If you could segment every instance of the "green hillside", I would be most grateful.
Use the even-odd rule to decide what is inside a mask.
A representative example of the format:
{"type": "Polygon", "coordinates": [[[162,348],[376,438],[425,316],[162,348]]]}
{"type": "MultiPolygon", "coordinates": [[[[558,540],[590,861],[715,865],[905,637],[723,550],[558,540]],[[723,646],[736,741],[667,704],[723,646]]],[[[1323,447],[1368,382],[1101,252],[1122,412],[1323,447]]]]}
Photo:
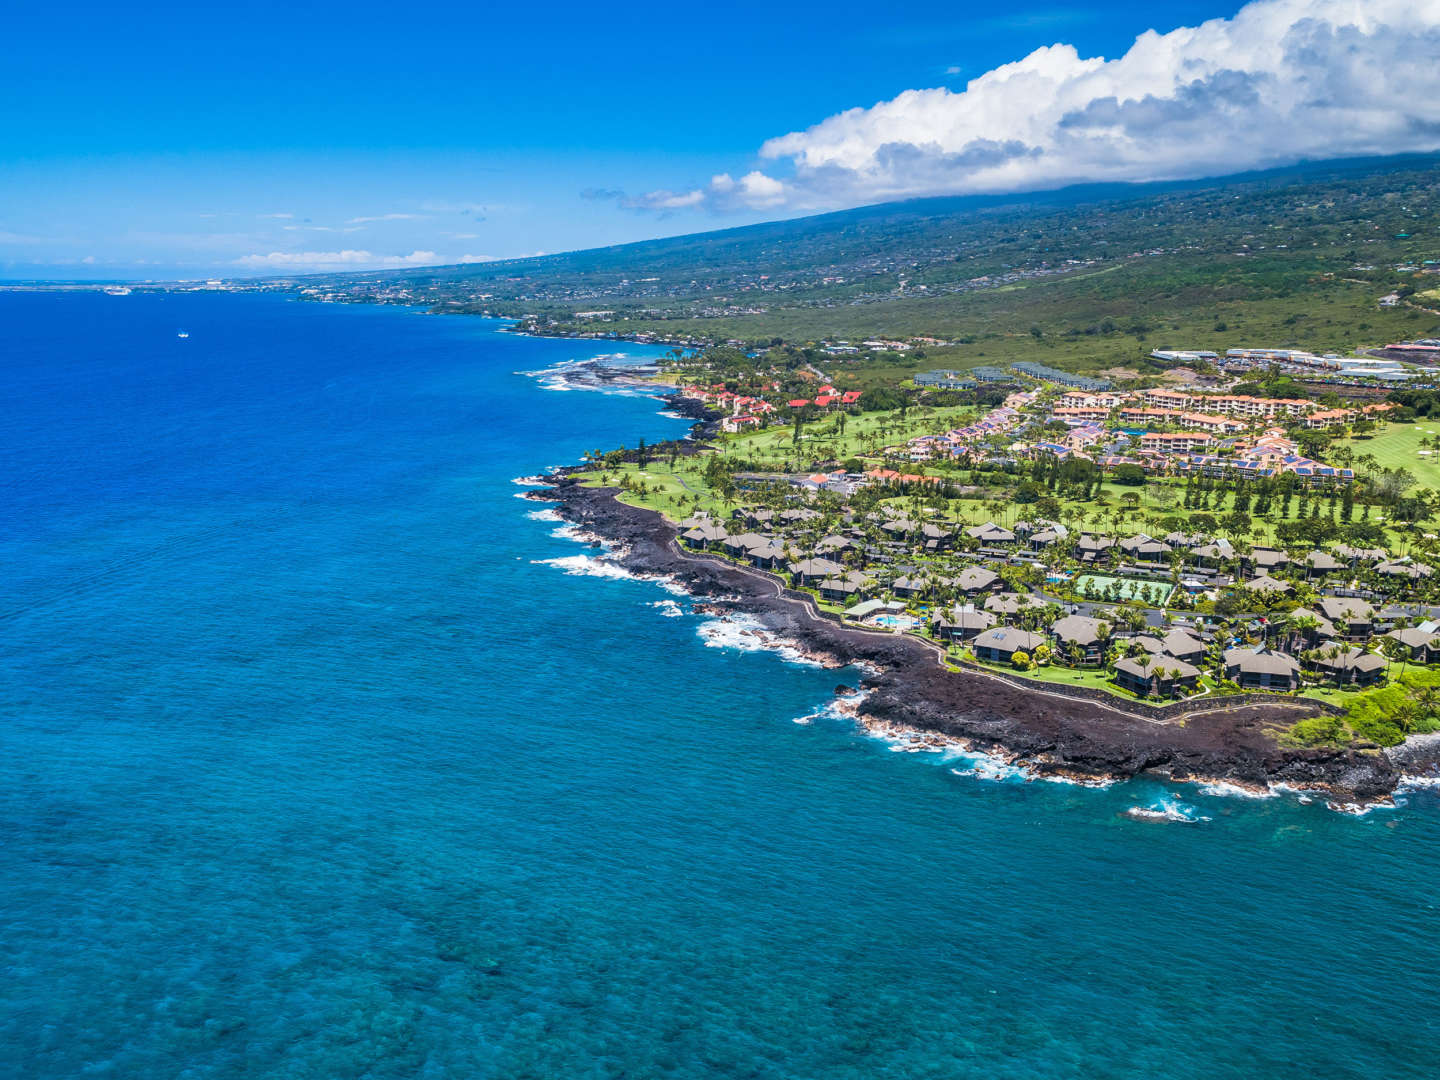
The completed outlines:
{"type": "Polygon", "coordinates": [[[1187,184],[1091,186],[1023,196],[929,199],[576,253],[478,265],[305,278],[301,285],[326,299],[432,304],[437,310],[531,317],[550,332],[656,334],[670,338],[809,341],[882,336],[943,338],[954,345],[931,351],[928,358],[980,363],[1041,351],[1043,360],[1097,367],[1126,360],[1159,345],[1295,344],[1318,350],[1349,350],[1440,330],[1440,158],[1410,158],[1291,169],[1187,184]],[[1382,311],[1377,299],[1399,289],[1405,300],[1382,311]]]}

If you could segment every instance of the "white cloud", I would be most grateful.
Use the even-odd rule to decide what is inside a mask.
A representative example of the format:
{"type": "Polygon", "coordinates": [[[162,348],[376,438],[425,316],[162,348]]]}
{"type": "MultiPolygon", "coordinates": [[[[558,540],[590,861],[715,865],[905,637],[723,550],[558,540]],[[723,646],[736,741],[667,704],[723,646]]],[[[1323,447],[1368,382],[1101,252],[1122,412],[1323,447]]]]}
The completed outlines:
{"type": "Polygon", "coordinates": [[[1035,189],[1082,181],[1175,179],[1227,173],[1317,159],[1436,150],[1440,140],[1440,0],[1255,0],[1232,16],[1162,34],[1148,30],[1118,59],[1085,58],[1070,44],[1052,44],[973,79],[958,93],[945,88],[911,90],[868,108],[849,109],[807,129],[770,139],[759,152],[784,179],[753,171],[737,182],[724,175],[691,192],[654,192],[630,204],[660,211],[681,206],[816,209],[921,195],[1035,189]]]}
{"type": "Polygon", "coordinates": [[[288,220],[294,217],[294,213],[283,212],[279,213],[268,213],[255,215],[261,219],[275,219],[288,220]]]}
{"type": "Polygon", "coordinates": [[[375,222],[410,220],[421,220],[424,215],[409,213],[387,213],[381,215],[356,217],[348,220],[345,224],[352,225],[357,225],[375,222]]]}
{"type": "Polygon", "coordinates": [[[459,264],[478,263],[484,263],[496,261],[500,257],[489,255],[464,254],[457,260],[459,264]]]}
{"type": "Polygon", "coordinates": [[[634,198],[626,198],[620,193],[602,193],[619,195],[622,207],[665,212],[709,206],[718,209],[761,209],[782,205],[786,200],[785,187],[781,182],[759,171],[752,171],[737,179],[726,173],[714,175],[706,187],[683,192],[664,190],[653,191],[634,198]]]}
{"type": "Polygon", "coordinates": [[[251,269],[306,270],[396,268],[442,264],[444,260],[432,251],[414,251],[408,255],[379,255],[363,250],[346,249],[339,251],[277,252],[249,254],[235,260],[236,264],[251,269]]]}

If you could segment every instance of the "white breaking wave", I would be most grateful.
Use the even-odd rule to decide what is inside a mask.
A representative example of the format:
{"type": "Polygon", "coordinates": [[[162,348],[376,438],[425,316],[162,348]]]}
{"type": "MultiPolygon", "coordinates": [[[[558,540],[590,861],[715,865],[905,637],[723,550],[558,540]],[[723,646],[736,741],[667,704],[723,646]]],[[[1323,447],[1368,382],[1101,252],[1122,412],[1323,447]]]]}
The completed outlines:
{"type": "Polygon", "coordinates": [[[792,718],[793,724],[808,725],[817,720],[823,719],[854,723],[856,710],[868,695],[868,691],[861,691],[851,694],[838,696],[816,712],[792,718]]]}
{"type": "Polygon", "coordinates": [[[708,647],[726,648],[747,652],[771,651],[786,661],[806,666],[821,667],[819,663],[803,655],[793,646],[777,639],[764,630],[759,621],[743,614],[724,617],[708,619],[697,628],[697,633],[708,647]]]}
{"type": "Polygon", "coordinates": [[[998,757],[972,751],[960,755],[967,761],[965,765],[951,769],[952,774],[965,777],[994,782],[1029,782],[1035,778],[1033,772],[1019,765],[1010,763],[998,757]]]}
{"type": "Polygon", "coordinates": [[[556,568],[571,576],[586,576],[620,580],[648,580],[614,562],[600,557],[585,555],[576,555],[547,559],[531,560],[532,565],[548,565],[556,568]]]}
{"type": "Polygon", "coordinates": [[[1195,808],[1176,799],[1163,799],[1156,803],[1146,806],[1133,806],[1123,812],[1126,817],[1141,821],[1157,821],[1181,823],[1198,823],[1211,821],[1210,817],[1199,814],[1195,808]]]}
{"type": "Polygon", "coordinates": [[[1272,788],[1258,789],[1243,786],[1223,781],[1204,782],[1198,787],[1198,791],[1202,794],[1214,797],[1243,798],[1264,800],[1278,797],[1279,793],[1272,788]]]}
{"type": "Polygon", "coordinates": [[[670,618],[683,617],[685,613],[676,600],[663,600],[650,602],[648,606],[655,608],[665,617],[670,618]]]}
{"type": "MultiPolygon", "coordinates": [[[[638,397],[655,397],[656,389],[642,386],[617,385],[599,380],[576,380],[568,377],[573,373],[582,371],[597,361],[629,360],[628,353],[598,354],[589,358],[564,361],[543,369],[519,371],[515,374],[537,379],[542,389],[560,392],[580,390],[597,392],[619,396],[638,397]]],[[[638,366],[648,362],[642,359],[635,361],[638,366]]],[[[612,366],[623,368],[624,364],[612,366]]]]}
{"type": "Polygon", "coordinates": [[[525,515],[528,519],[543,522],[563,522],[561,515],[554,508],[545,508],[532,511],[525,515]]]}

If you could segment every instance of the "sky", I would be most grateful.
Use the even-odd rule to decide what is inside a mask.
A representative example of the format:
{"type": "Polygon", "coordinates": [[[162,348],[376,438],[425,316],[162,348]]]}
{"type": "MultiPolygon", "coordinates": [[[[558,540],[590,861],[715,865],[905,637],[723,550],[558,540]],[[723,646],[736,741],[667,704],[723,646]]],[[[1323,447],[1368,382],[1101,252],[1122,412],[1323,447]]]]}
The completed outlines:
{"type": "Polygon", "coordinates": [[[1440,149],[1440,0],[1182,0],[1159,6],[1101,0],[995,3],[914,1],[891,9],[873,2],[577,5],[434,2],[414,9],[369,3],[100,4],[14,5],[0,31],[0,278],[157,279],[254,276],[486,260],[627,242],[923,195],[1044,189],[1080,181],[1179,179],[1317,159],[1440,149]]]}

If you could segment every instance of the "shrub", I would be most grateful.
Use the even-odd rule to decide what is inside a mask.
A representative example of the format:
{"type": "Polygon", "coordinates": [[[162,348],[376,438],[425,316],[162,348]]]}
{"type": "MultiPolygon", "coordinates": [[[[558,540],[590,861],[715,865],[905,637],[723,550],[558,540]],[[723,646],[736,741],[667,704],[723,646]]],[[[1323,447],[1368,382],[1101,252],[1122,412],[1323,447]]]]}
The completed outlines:
{"type": "Polygon", "coordinates": [[[1342,742],[1345,730],[1340,718],[1332,716],[1320,716],[1299,721],[1289,729],[1289,735],[1294,742],[1304,746],[1336,745],[1342,742]]]}

